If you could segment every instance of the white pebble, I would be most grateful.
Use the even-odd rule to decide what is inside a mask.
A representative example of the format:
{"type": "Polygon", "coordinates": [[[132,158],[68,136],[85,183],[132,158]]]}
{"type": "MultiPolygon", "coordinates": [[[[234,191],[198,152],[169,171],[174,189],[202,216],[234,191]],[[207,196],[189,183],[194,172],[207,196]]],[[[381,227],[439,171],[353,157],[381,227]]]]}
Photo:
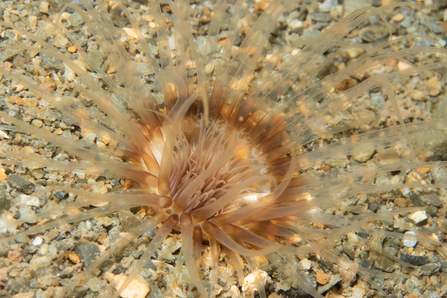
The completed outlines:
{"type": "Polygon", "coordinates": [[[34,196],[23,195],[19,195],[18,198],[20,199],[20,203],[27,206],[37,207],[40,208],[41,206],[41,202],[38,197],[34,196]]]}
{"type": "MultiPolygon", "coordinates": [[[[146,297],[150,290],[149,285],[144,281],[137,276],[137,278],[134,278],[126,288],[122,291],[120,296],[124,298],[142,298],[146,297]]],[[[123,285],[127,278],[127,275],[121,274],[115,276],[111,273],[106,273],[106,278],[114,285],[117,290],[123,285]]]]}
{"type": "Polygon", "coordinates": [[[403,242],[406,247],[414,247],[417,243],[418,242],[415,233],[411,231],[407,231],[405,234],[404,239],[403,237],[403,242]]]}
{"type": "Polygon", "coordinates": [[[70,82],[75,80],[76,76],[75,72],[69,67],[65,64],[64,63],[65,68],[64,75],[67,80],[70,81],[70,82]]]}
{"type": "Polygon", "coordinates": [[[48,13],[49,11],[49,3],[45,1],[42,1],[39,6],[39,11],[43,13],[48,13]]]}
{"type": "Polygon", "coordinates": [[[257,279],[262,283],[260,284],[265,284],[267,280],[268,276],[267,272],[266,272],[262,270],[258,270],[253,273],[250,274],[245,277],[242,286],[242,290],[243,292],[247,292],[247,291],[251,292],[256,290],[255,281],[257,279]]]}
{"type": "Polygon", "coordinates": [[[418,211],[413,213],[409,215],[409,218],[415,222],[416,224],[421,222],[427,219],[426,211],[422,210],[424,211],[418,211]]]}
{"type": "Polygon", "coordinates": [[[75,172],[76,176],[81,179],[85,179],[85,173],[81,172],[75,172]]]}
{"type": "Polygon", "coordinates": [[[291,29],[297,29],[302,27],[303,25],[301,21],[296,19],[292,20],[288,25],[291,29]]]}
{"type": "Polygon", "coordinates": [[[37,246],[42,244],[43,242],[43,238],[38,236],[39,237],[34,238],[32,242],[32,245],[37,246]]]}
{"type": "Polygon", "coordinates": [[[301,266],[303,270],[310,270],[312,265],[312,262],[311,261],[307,259],[302,259],[304,260],[300,261],[301,266]]]}

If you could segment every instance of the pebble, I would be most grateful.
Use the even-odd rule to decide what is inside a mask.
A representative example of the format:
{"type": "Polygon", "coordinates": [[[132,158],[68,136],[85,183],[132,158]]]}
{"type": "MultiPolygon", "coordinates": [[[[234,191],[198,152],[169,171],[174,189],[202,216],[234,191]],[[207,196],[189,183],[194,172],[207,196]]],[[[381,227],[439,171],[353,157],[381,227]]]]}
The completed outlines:
{"type": "Polygon", "coordinates": [[[427,83],[427,89],[431,97],[432,96],[436,96],[440,93],[441,89],[441,85],[437,77],[433,77],[429,79],[427,83]]]}
{"type": "Polygon", "coordinates": [[[142,62],[135,62],[134,65],[136,69],[141,75],[146,76],[150,76],[155,74],[155,73],[150,64],[142,62]]]}
{"type": "Polygon", "coordinates": [[[262,270],[257,270],[256,272],[252,273],[251,273],[244,278],[242,286],[242,290],[245,294],[245,292],[252,293],[256,291],[255,280],[256,278],[261,284],[265,284],[267,280],[268,276],[267,272],[266,272],[262,270]]]}
{"type": "Polygon", "coordinates": [[[5,169],[1,164],[0,167],[0,181],[5,181],[7,176],[6,177],[5,169]]]}
{"type": "Polygon", "coordinates": [[[407,32],[410,33],[414,33],[418,30],[417,29],[414,25],[413,27],[410,19],[411,18],[405,18],[400,24],[402,27],[407,28],[407,32]]]}
{"type": "Polygon", "coordinates": [[[447,118],[447,96],[444,94],[442,94],[438,97],[439,101],[435,104],[434,104],[432,112],[433,118],[438,119],[443,119],[447,118]]]}
{"type": "Polygon", "coordinates": [[[317,272],[316,277],[317,282],[322,285],[324,285],[328,283],[330,281],[331,277],[329,274],[321,272],[317,272]]]}
{"type": "Polygon", "coordinates": [[[426,211],[422,210],[423,211],[418,211],[410,214],[408,217],[412,220],[417,224],[422,222],[423,221],[427,219],[426,211]]]}
{"type": "Polygon", "coordinates": [[[407,292],[411,292],[413,291],[415,287],[415,283],[412,278],[411,278],[407,279],[407,280],[405,284],[407,291],[407,292]]]}
{"type": "Polygon", "coordinates": [[[70,24],[74,27],[84,24],[84,21],[82,17],[76,12],[75,12],[71,14],[69,18],[70,24]]]}
{"type": "Polygon", "coordinates": [[[441,265],[438,263],[430,263],[425,265],[424,265],[420,267],[420,269],[422,272],[422,274],[427,276],[439,271],[441,269],[441,265]]]}
{"type": "MultiPolygon", "coordinates": [[[[101,66],[104,60],[104,58],[102,54],[99,50],[90,50],[87,54],[87,56],[89,60],[94,62],[97,67],[101,66]]],[[[93,71],[93,70],[90,65],[91,64],[86,63],[83,61],[82,61],[84,64],[84,68],[85,66],[88,70],[93,71]]]]}
{"type": "Polygon", "coordinates": [[[75,245],[74,250],[79,257],[80,261],[81,261],[87,266],[88,266],[95,261],[94,260],[100,255],[100,250],[97,244],[93,243],[83,242],[79,242],[75,245]]]}
{"type": "Polygon", "coordinates": [[[81,262],[79,257],[76,252],[72,251],[74,252],[71,252],[68,256],[68,257],[73,263],[77,264],[81,262]]]}
{"type": "Polygon", "coordinates": [[[420,256],[406,255],[402,255],[401,258],[401,260],[411,264],[414,265],[419,266],[427,264],[430,262],[428,258],[425,256],[420,256]]]}
{"type": "Polygon", "coordinates": [[[34,108],[36,107],[38,103],[36,98],[26,98],[22,99],[24,100],[24,105],[29,108],[34,108]]]}
{"type": "Polygon", "coordinates": [[[263,0],[259,0],[261,1],[256,2],[253,7],[257,10],[259,11],[263,11],[266,10],[269,4],[269,2],[263,0]]]}
{"type": "Polygon", "coordinates": [[[375,149],[373,149],[371,150],[365,151],[357,153],[352,155],[352,159],[353,159],[358,162],[363,163],[369,160],[375,152],[375,149]]]}
{"type": "MultiPolygon", "coordinates": [[[[180,241],[173,237],[169,237],[162,243],[161,248],[157,251],[159,260],[164,260],[171,261],[175,260],[175,258],[172,254],[176,251],[181,247],[181,243],[180,241]]],[[[202,255],[205,259],[206,253],[202,255]]]]}
{"type": "Polygon", "coordinates": [[[393,260],[385,256],[381,255],[380,254],[376,260],[375,259],[374,265],[376,268],[385,271],[390,271],[394,264],[393,260]]]}
{"type": "Polygon", "coordinates": [[[89,143],[94,143],[96,139],[96,135],[95,134],[91,132],[92,133],[89,133],[86,135],[85,136],[83,139],[85,141],[89,143]]]}
{"type": "Polygon", "coordinates": [[[430,281],[431,285],[436,286],[439,284],[439,279],[438,277],[434,275],[435,276],[431,276],[430,279],[430,281]]]}
{"type": "MultiPolygon", "coordinates": [[[[134,278],[125,289],[121,292],[120,296],[123,298],[143,298],[147,296],[150,291],[150,288],[146,281],[142,281],[142,277],[138,275],[137,278],[134,278]]],[[[115,275],[109,272],[105,273],[105,277],[114,285],[118,291],[127,279],[127,276],[123,274],[115,275]]]]}
{"type": "Polygon", "coordinates": [[[42,244],[43,242],[43,238],[39,236],[38,236],[34,238],[32,242],[32,245],[37,246],[42,244]]]}
{"type": "Polygon", "coordinates": [[[447,234],[447,219],[443,218],[438,218],[438,219],[437,223],[440,230],[445,234],[447,234]]]}
{"type": "MultiPolygon", "coordinates": [[[[35,215],[35,214],[34,210],[29,206],[23,206],[19,208],[20,218],[25,220],[26,222],[31,223],[36,223],[37,221],[37,219],[30,220],[32,219],[29,218],[35,215]]],[[[26,242],[28,242],[27,240],[26,242]]]]}
{"type": "Polygon", "coordinates": [[[307,37],[314,38],[318,37],[321,33],[321,31],[316,29],[314,30],[304,29],[303,32],[303,37],[307,37]]]}
{"type": "Polygon", "coordinates": [[[348,238],[350,242],[355,244],[359,243],[359,239],[360,239],[358,235],[352,232],[348,232],[350,233],[347,233],[347,238],[348,238]]]}
{"type": "Polygon", "coordinates": [[[426,92],[425,92],[418,90],[413,90],[410,92],[410,96],[413,100],[418,101],[425,101],[427,100],[427,96],[426,92]]]}
{"type": "Polygon", "coordinates": [[[401,13],[395,15],[390,19],[395,22],[399,22],[403,20],[405,17],[405,15],[401,13]]]}
{"type": "Polygon", "coordinates": [[[443,28],[439,25],[433,22],[429,22],[425,19],[421,19],[421,23],[431,29],[434,33],[439,34],[443,34],[444,32],[443,28]]]}
{"type": "Polygon", "coordinates": [[[122,210],[118,211],[118,216],[120,220],[120,222],[123,227],[125,231],[130,232],[141,224],[141,222],[131,211],[126,209],[127,210],[122,210]]]}
{"type": "Polygon", "coordinates": [[[143,19],[147,22],[153,22],[154,20],[154,16],[150,14],[145,14],[144,16],[143,14],[143,19]]]}
{"type": "Polygon", "coordinates": [[[364,28],[360,30],[359,35],[364,41],[369,42],[374,42],[383,39],[389,35],[389,32],[385,26],[379,25],[374,26],[374,25],[371,27],[364,28]]]}
{"type": "Polygon", "coordinates": [[[311,17],[314,21],[323,22],[330,22],[332,18],[330,14],[326,13],[313,13],[311,16],[311,17]]]}
{"type": "Polygon", "coordinates": [[[108,190],[107,186],[106,186],[102,184],[94,184],[96,185],[92,185],[92,188],[93,192],[98,193],[104,194],[108,192],[108,190]]]}
{"type": "Polygon", "coordinates": [[[442,206],[442,202],[438,194],[434,193],[430,193],[426,194],[421,194],[420,197],[425,203],[436,207],[440,207],[442,206]]]}
{"type": "Polygon", "coordinates": [[[35,270],[39,269],[40,268],[45,268],[49,266],[50,266],[51,262],[50,258],[49,258],[46,256],[34,256],[32,260],[30,261],[31,267],[32,268],[35,270]]]}
{"type": "Polygon", "coordinates": [[[299,263],[302,269],[305,270],[310,270],[312,266],[312,262],[311,261],[307,259],[304,259],[299,262],[299,263]]]}
{"type": "Polygon", "coordinates": [[[2,212],[4,210],[9,210],[11,204],[10,200],[6,197],[5,190],[2,188],[0,188],[0,212],[2,212]]]}
{"type": "Polygon", "coordinates": [[[108,227],[112,226],[113,223],[109,216],[101,216],[96,218],[96,219],[98,222],[98,223],[107,228],[108,227]]]}
{"type": "Polygon", "coordinates": [[[28,21],[29,24],[32,29],[36,29],[37,24],[37,20],[38,20],[36,16],[29,16],[28,21]]]}
{"type": "Polygon", "coordinates": [[[411,67],[412,66],[407,63],[400,61],[399,61],[397,65],[399,71],[403,71],[408,69],[411,68],[411,67]]]}
{"type": "Polygon", "coordinates": [[[7,180],[12,187],[17,188],[17,190],[24,193],[29,195],[30,194],[34,192],[34,184],[24,179],[22,175],[12,174],[11,174],[7,176],[7,180]]]}
{"type": "Polygon", "coordinates": [[[341,278],[339,274],[335,274],[337,275],[332,276],[331,280],[326,284],[322,286],[318,287],[318,292],[320,293],[324,293],[328,290],[332,288],[334,286],[341,281],[341,278]]]}
{"type": "Polygon", "coordinates": [[[288,27],[294,30],[298,29],[303,27],[303,25],[302,21],[298,20],[299,19],[296,19],[292,20],[289,24],[288,22],[288,27]]]}
{"type": "Polygon", "coordinates": [[[19,250],[11,250],[13,251],[9,251],[7,255],[8,259],[16,263],[20,263],[22,260],[21,254],[19,250]]]}
{"type": "Polygon", "coordinates": [[[75,80],[76,76],[75,72],[69,67],[65,64],[64,65],[65,69],[64,72],[64,76],[69,82],[70,80],[70,82],[75,80]]]}
{"type": "Polygon", "coordinates": [[[347,160],[346,160],[342,158],[336,158],[334,159],[327,160],[326,159],[325,164],[330,166],[334,168],[346,168],[348,163],[347,160]]]}
{"type": "Polygon", "coordinates": [[[353,12],[358,9],[372,5],[372,0],[346,0],[344,1],[343,2],[343,16],[345,17],[352,13],[353,12]]]}
{"type": "Polygon", "coordinates": [[[411,231],[407,231],[405,234],[404,239],[403,237],[403,242],[406,247],[414,247],[417,243],[418,242],[416,236],[415,238],[416,234],[415,233],[411,231]]]}
{"type": "Polygon", "coordinates": [[[39,11],[43,13],[48,13],[49,11],[49,3],[45,1],[41,1],[43,2],[40,2],[39,7],[39,11]]]}
{"type": "Polygon", "coordinates": [[[269,263],[268,259],[264,256],[254,256],[253,259],[255,260],[258,267],[262,267],[261,268],[269,265],[269,263]]]}
{"type": "Polygon", "coordinates": [[[67,38],[62,35],[57,35],[53,41],[53,45],[57,47],[58,48],[65,48],[69,41],[68,38],[67,38]]]}
{"type": "Polygon", "coordinates": [[[85,179],[86,174],[82,172],[74,172],[76,176],[80,179],[85,179]]]}
{"type": "Polygon", "coordinates": [[[410,191],[408,194],[408,196],[415,207],[424,207],[425,205],[423,201],[421,199],[414,191],[410,191]]]}
{"type": "Polygon", "coordinates": [[[362,56],[363,50],[359,48],[349,48],[347,49],[346,50],[346,51],[351,59],[356,58],[358,58],[361,54],[362,56]]]}
{"type": "Polygon", "coordinates": [[[398,153],[393,149],[388,149],[376,154],[373,159],[374,163],[379,164],[377,165],[382,165],[391,164],[400,161],[400,157],[398,153]]]}
{"type": "Polygon", "coordinates": [[[53,57],[45,55],[42,58],[42,67],[49,70],[63,70],[64,68],[64,63],[54,57],[53,57]]]}
{"type": "Polygon", "coordinates": [[[336,6],[337,6],[338,2],[337,0],[326,0],[322,3],[319,3],[319,9],[324,12],[330,12],[334,10],[335,10],[336,6]]]}
{"type": "Polygon", "coordinates": [[[28,206],[36,207],[40,208],[42,206],[42,202],[41,201],[38,197],[34,196],[31,196],[20,194],[18,197],[21,203],[22,204],[28,206]]]}
{"type": "Polygon", "coordinates": [[[103,285],[105,282],[99,278],[97,277],[92,277],[87,281],[87,285],[91,291],[96,292],[101,292],[102,289],[104,285],[103,285]]]}

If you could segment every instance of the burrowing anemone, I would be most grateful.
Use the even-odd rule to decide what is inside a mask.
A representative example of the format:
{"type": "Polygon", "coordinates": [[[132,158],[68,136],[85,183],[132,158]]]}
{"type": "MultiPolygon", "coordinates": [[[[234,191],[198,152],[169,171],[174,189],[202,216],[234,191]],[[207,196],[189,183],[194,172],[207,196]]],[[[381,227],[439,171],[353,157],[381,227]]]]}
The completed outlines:
{"type": "MultiPolygon", "coordinates": [[[[446,121],[422,112],[415,96],[433,99],[442,94],[446,51],[431,37],[415,34],[396,36],[396,21],[389,18],[398,11],[412,19],[415,7],[404,4],[358,10],[312,37],[300,37],[299,33],[287,38],[276,32],[284,24],[286,16],[299,8],[286,1],[258,2],[253,10],[245,1],[190,4],[184,1],[152,2],[143,7],[143,18],[133,7],[116,2],[92,2],[81,0],[81,7],[69,3],[57,15],[47,20],[53,7],[44,2],[34,8],[40,19],[29,17],[29,29],[12,9],[2,23],[2,81],[8,102],[0,113],[8,137],[2,146],[2,162],[12,177],[3,182],[9,209],[4,211],[1,219],[3,254],[1,279],[6,290],[14,293],[10,276],[16,261],[26,264],[23,249],[37,237],[51,244],[50,232],[73,223],[131,209],[140,223],[111,240],[90,237],[105,250],[92,263],[77,266],[68,274],[61,274],[66,263],[77,262],[64,251],[53,251],[51,260],[58,283],[52,285],[60,297],[74,292],[73,288],[87,284],[92,275],[113,277],[116,266],[102,266],[127,247],[139,245],[138,261],[127,267],[125,280],[116,286],[116,297],[146,268],[156,268],[156,252],[166,238],[180,235],[181,247],[175,258],[175,268],[158,292],[165,297],[190,293],[205,297],[237,295],[249,274],[260,297],[266,297],[267,274],[260,260],[266,260],[278,278],[318,298],[328,290],[315,285],[315,273],[333,274],[330,269],[313,263],[313,272],[299,264],[302,259],[325,260],[358,275],[382,296],[396,292],[393,286],[384,287],[385,281],[393,281],[399,291],[406,278],[422,274],[412,261],[423,255],[435,266],[444,256],[445,246],[430,217],[420,224],[428,209],[410,198],[416,194],[445,198],[445,162],[441,153],[446,139],[446,121]],[[88,185],[114,177],[128,179],[121,189],[99,189],[88,185]],[[63,64],[63,69],[48,72],[40,66],[50,58],[63,64]],[[411,251],[402,245],[400,239],[419,243],[411,251]],[[175,280],[189,276],[189,283],[179,288],[175,280]],[[211,259],[211,271],[201,262],[206,253],[211,259]],[[56,169],[63,172],[51,183],[47,180],[56,169]],[[224,269],[231,268],[226,285],[221,276],[224,269]],[[381,259],[392,263],[385,268],[373,262],[381,259]],[[28,192],[19,186],[18,179],[32,189],[28,192]],[[346,253],[345,244],[353,245],[352,254],[346,253]],[[254,15],[259,16],[251,28],[247,27],[254,15]],[[31,203],[43,196],[45,203],[31,203]],[[36,175],[36,168],[48,174],[36,175]],[[54,193],[70,193],[68,198],[54,193]],[[393,248],[384,247],[392,239],[393,248]],[[372,261],[358,264],[360,258],[372,261]],[[118,20],[125,20],[123,29],[118,20]]],[[[286,291],[276,284],[268,286],[267,293],[286,291]]],[[[27,272],[41,269],[32,259],[27,272]]],[[[428,23],[423,16],[418,24],[428,23]]],[[[89,292],[90,296],[107,294],[89,292]]]]}

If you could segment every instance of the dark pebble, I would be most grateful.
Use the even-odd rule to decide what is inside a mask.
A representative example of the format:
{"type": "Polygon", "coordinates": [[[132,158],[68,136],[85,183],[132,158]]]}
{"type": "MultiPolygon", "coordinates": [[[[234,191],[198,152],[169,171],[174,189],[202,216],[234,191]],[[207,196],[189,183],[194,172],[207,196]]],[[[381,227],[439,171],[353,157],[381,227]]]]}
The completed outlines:
{"type": "Polygon", "coordinates": [[[420,196],[422,201],[423,201],[427,204],[428,204],[432,205],[436,207],[440,207],[442,206],[442,202],[440,199],[438,194],[434,193],[427,193],[429,194],[424,194],[420,196]]]}
{"type": "Polygon", "coordinates": [[[442,269],[445,270],[447,269],[447,261],[442,261],[441,264],[442,269]]]}
{"type": "Polygon", "coordinates": [[[431,217],[435,217],[437,215],[438,209],[437,207],[433,206],[428,206],[426,210],[429,216],[430,215],[431,217]]]}
{"type": "Polygon", "coordinates": [[[421,199],[415,192],[411,191],[408,196],[415,207],[422,207],[426,206],[424,202],[421,199]]]}
{"type": "Polygon", "coordinates": [[[105,261],[100,265],[97,267],[103,272],[109,271],[107,270],[111,268],[110,267],[114,264],[113,260],[109,260],[111,259],[105,261]]]}
{"type": "Polygon", "coordinates": [[[42,67],[47,70],[57,70],[61,71],[64,70],[64,63],[60,60],[54,57],[42,54],[41,56],[42,58],[42,67]]]}
{"type": "Polygon", "coordinates": [[[369,204],[368,208],[369,206],[369,208],[372,212],[376,212],[379,208],[380,206],[379,202],[375,201],[373,201],[369,204]]]}
{"type": "Polygon", "coordinates": [[[125,272],[126,271],[126,267],[125,269],[124,267],[119,265],[120,266],[118,266],[111,272],[115,275],[118,275],[125,272]]]}
{"type": "Polygon", "coordinates": [[[89,266],[92,262],[93,263],[96,258],[100,255],[100,251],[97,245],[93,243],[80,242],[75,245],[74,250],[84,264],[85,266],[89,266]]]}
{"type": "Polygon", "coordinates": [[[427,256],[417,256],[407,255],[403,255],[402,257],[401,255],[401,260],[402,260],[413,265],[414,265],[418,266],[427,264],[430,262],[427,256]]]}
{"type": "Polygon", "coordinates": [[[9,210],[9,209],[11,205],[10,201],[8,200],[6,196],[5,191],[3,188],[0,188],[0,212],[4,210],[9,210]]]}
{"type": "Polygon", "coordinates": [[[62,200],[67,198],[68,197],[68,193],[67,193],[60,191],[56,191],[55,194],[54,194],[57,199],[62,200]]]}
{"type": "Polygon", "coordinates": [[[420,267],[421,270],[423,275],[431,275],[437,272],[441,269],[441,264],[437,263],[429,263],[431,264],[424,265],[420,267]]]}
{"type": "Polygon", "coordinates": [[[7,176],[7,180],[12,187],[17,188],[18,191],[29,195],[30,194],[34,192],[34,184],[24,179],[21,175],[12,174],[7,176]]]}
{"type": "Polygon", "coordinates": [[[333,263],[327,260],[323,259],[319,259],[318,261],[317,259],[317,263],[321,266],[329,270],[332,270],[334,265],[333,263]]]}
{"type": "Polygon", "coordinates": [[[130,211],[126,209],[127,210],[122,210],[118,212],[118,215],[121,223],[125,231],[130,232],[140,225],[141,223],[141,221],[130,211]]]}
{"type": "Polygon", "coordinates": [[[365,268],[370,268],[372,264],[373,263],[369,260],[364,259],[360,261],[359,265],[365,268]]]}

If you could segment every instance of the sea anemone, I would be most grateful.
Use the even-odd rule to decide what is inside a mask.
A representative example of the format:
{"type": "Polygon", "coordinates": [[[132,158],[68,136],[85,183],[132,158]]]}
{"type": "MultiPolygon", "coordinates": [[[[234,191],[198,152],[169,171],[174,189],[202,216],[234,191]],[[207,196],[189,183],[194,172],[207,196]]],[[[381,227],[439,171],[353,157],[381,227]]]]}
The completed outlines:
{"type": "MultiPolygon", "coordinates": [[[[379,8],[364,7],[336,23],[341,11],[326,13],[333,2],[303,4],[305,11],[296,3],[282,0],[258,1],[253,7],[240,0],[231,5],[224,1],[193,3],[182,1],[152,2],[145,4],[80,0],[79,6],[72,3],[56,8],[43,1],[35,5],[16,4],[4,10],[1,26],[2,126],[3,133],[0,205],[2,237],[0,280],[4,294],[39,291],[49,296],[104,296],[144,297],[148,290],[132,296],[130,292],[150,282],[153,296],[223,296],[261,296],[283,292],[288,296],[302,295],[292,289],[300,289],[314,297],[329,296],[350,286],[370,284],[360,295],[414,293],[406,279],[427,283],[426,276],[438,272],[447,252],[443,233],[446,225],[442,207],[447,179],[445,156],[446,130],[444,89],[446,53],[436,37],[429,37],[436,27],[411,4],[393,4],[379,8]],[[336,273],[343,274],[343,286],[328,292],[340,279],[336,273]],[[311,9],[324,12],[303,17],[298,15],[311,9]],[[310,25],[314,19],[323,24],[321,32],[310,25]],[[399,25],[405,18],[416,27],[409,28],[399,25]],[[106,278],[113,286],[101,290],[106,278]],[[435,102],[434,116],[427,111],[435,102]],[[429,34],[415,34],[419,27],[429,34]],[[83,253],[81,246],[91,249],[83,253]]],[[[429,287],[424,294],[435,293],[429,287]]]]}

